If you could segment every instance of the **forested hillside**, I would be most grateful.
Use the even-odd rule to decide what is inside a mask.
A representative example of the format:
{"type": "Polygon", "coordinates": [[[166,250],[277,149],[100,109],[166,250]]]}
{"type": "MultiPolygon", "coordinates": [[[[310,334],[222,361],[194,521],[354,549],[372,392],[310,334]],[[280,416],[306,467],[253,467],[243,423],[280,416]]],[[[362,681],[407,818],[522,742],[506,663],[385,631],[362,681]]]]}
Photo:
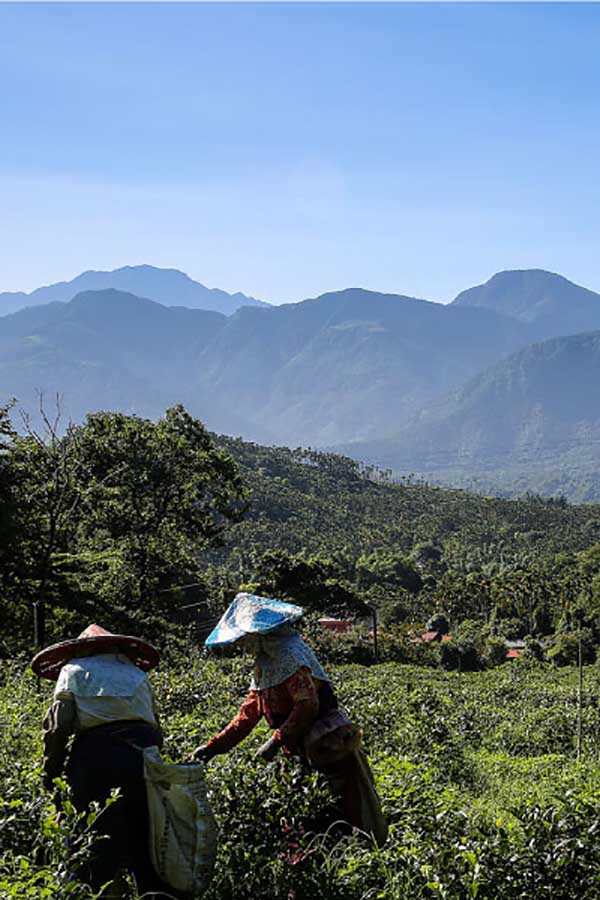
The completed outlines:
{"type": "Polygon", "coordinates": [[[383,547],[409,553],[423,541],[446,549],[453,568],[468,563],[469,553],[474,560],[488,555],[511,565],[524,558],[532,541],[543,555],[580,550],[600,537],[600,506],[573,506],[563,501],[542,498],[532,495],[512,500],[435,487],[408,478],[396,484],[390,480],[389,472],[360,464],[344,456],[311,450],[268,447],[219,436],[215,441],[236,459],[251,494],[249,510],[244,521],[232,527],[227,543],[240,547],[246,539],[269,547],[278,546],[292,551],[303,550],[355,554],[383,547]],[[454,554],[453,548],[461,547],[461,552],[454,554]]]}
{"type": "Polygon", "coordinates": [[[532,495],[510,500],[429,486],[409,479],[397,484],[387,481],[387,473],[359,465],[346,458],[312,451],[268,448],[219,437],[219,444],[235,457],[249,492],[249,508],[243,520],[230,528],[225,547],[215,554],[205,577],[225,579],[230,588],[240,578],[267,590],[280,590],[324,612],[351,601],[334,590],[341,585],[361,602],[379,606],[385,623],[395,625],[426,621],[437,611],[445,611],[454,627],[470,619],[480,622],[480,636],[525,637],[528,633],[540,638],[572,629],[577,610],[584,610],[587,625],[600,636],[600,622],[600,506],[577,506],[532,495]]]}
{"type": "Polygon", "coordinates": [[[571,633],[581,612],[591,648],[600,632],[600,509],[532,496],[510,501],[410,482],[390,483],[387,474],[335,455],[300,449],[268,448],[225,437],[212,437],[181,408],[174,408],[157,423],[118,414],[96,414],[61,437],[17,436],[4,416],[5,448],[2,458],[2,505],[1,604],[8,650],[31,646],[34,609],[44,608],[47,637],[76,631],[81,622],[93,617],[115,627],[144,630],[163,642],[167,623],[170,639],[210,622],[241,585],[296,600],[314,613],[361,617],[374,605],[388,629],[420,627],[435,613],[444,613],[453,630],[474,629],[482,660],[487,640],[530,636],[546,640],[571,633]]]}

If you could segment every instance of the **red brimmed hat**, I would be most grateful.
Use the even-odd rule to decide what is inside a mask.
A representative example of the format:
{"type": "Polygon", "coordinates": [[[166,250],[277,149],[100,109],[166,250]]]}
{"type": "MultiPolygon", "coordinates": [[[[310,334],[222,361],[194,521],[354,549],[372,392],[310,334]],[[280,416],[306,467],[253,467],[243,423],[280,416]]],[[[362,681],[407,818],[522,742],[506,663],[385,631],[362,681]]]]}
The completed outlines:
{"type": "Polygon", "coordinates": [[[31,667],[35,674],[55,681],[63,665],[80,654],[82,650],[92,650],[96,653],[123,652],[137,666],[146,672],[156,666],[159,660],[159,651],[141,638],[112,633],[95,624],[91,624],[76,638],[52,645],[39,652],[32,660],[31,667]]]}

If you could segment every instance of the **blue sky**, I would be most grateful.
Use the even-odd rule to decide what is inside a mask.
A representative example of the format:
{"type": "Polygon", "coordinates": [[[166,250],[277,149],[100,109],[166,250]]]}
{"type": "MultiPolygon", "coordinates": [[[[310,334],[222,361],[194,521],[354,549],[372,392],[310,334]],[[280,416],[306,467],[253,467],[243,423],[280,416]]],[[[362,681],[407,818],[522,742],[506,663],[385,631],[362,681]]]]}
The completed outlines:
{"type": "Polygon", "coordinates": [[[0,4],[0,290],[26,290],[91,269],[141,263],[179,267],[205,284],[245,292],[275,302],[295,300],[355,285],[444,301],[504,268],[546,267],[600,292],[600,53],[600,4],[358,4],[0,4]]]}

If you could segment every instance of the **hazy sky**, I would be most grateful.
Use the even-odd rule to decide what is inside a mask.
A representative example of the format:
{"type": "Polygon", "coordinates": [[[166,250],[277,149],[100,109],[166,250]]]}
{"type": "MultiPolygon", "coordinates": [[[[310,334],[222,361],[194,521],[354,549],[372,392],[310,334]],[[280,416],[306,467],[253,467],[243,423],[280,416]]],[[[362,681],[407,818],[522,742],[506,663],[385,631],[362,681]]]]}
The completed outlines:
{"type": "Polygon", "coordinates": [[[445,300],[503,268],[542,267],[600,291],[600,4],[126,4],[0,4],[0,290],[25,290],[70,277],[85,269],[147,263],[181,268],[207,285],[243,291],[271,301],[295,300],[351,285],[445,300]]]}

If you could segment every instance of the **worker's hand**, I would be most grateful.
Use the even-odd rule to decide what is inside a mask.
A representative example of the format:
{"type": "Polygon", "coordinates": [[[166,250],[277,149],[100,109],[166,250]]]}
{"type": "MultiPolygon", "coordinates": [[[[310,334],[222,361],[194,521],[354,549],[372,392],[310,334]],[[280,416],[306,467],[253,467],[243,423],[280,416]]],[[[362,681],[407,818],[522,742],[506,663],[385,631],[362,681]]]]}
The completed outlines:
{"type": "Polygon", "coordinates": [[[191,758],[191,762],[201,762],[205,763],[212,759],[216,755],[212,749],[207,745],[201,745],[193,751],[191,758]]]}
{"type": "Polygon", "coordinates": [[[281,746],[280,742],[274,737],[270,737],[256,752],[255,757],[263,760],[266,762],[270,762],[275,757],[281,746]]]}

